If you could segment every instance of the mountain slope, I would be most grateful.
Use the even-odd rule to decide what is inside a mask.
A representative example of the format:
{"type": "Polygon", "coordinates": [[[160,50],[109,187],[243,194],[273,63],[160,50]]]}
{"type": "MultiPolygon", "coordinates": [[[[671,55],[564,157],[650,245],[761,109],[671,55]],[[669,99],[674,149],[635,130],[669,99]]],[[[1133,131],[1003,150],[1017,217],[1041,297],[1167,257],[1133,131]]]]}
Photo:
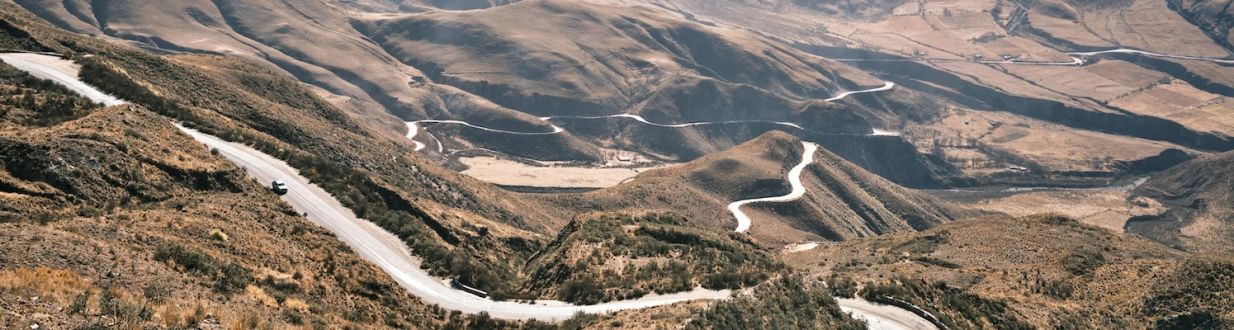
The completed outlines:
{"type": "MultiPolygon", "coordinates": [[[[743,208],[753,219],[751,234],[759,243],[775,245],[814,240],[842,240],[905,231],[921,230],[969,214],[954,207],[920,193],[903,188],[867,172],[821,148],[815,156],[815,161],[806,167],[802,180],[807,192],[801,200],[785,203],[756,203],[743,208]]],[[[694,219],[706,227],[733,229],[737,225],[725,206],[736,200],[781,195],[790,190],[785,174],[801,160],[801,144],[792,136],[782,132],[774,131],[728,150],[708,155],[685,164],[646,172],[621,185],[587,194],[543,196],[547,203],[569,209],[637,209],[664,210],[697,215],[694,219]]]]}
{"type": "Polygon", "coordinates": [[[334,324],[356,326],[404,326],[437,324],[442,319],[410,295],[389,289],[398,287],[385,273],[365,263],[332,236],[305,220],[237,168],[182,134],[166,119],[138,106],[99,107],[52,83],[34,79],[0,62],[0,188],[0,249],[22,253],[0,253],[0,315],[0,324],[9,327],[75,328],[80,327],[206,327],[214,325],[275,328],[311,324],[334,324]],[[375,316],[396,313],[400,314],[380,321],[375,316]]]}
{"type": "Polygon", "coordinates": [[[1182,163],[1155,175],[1148,181],[1134,191],[1135,195],[1156,199],[1171,209],[1163,215],[1132,218],[1127,225],[1127,230],[1188,251],[1233,253],[1234,233],[1234,178],[1230,171],[1234,168],[1234,151],[1199,158],[1182,163]]]}
{"type": "MultiPolygon", "coordinates": [[[[421,4],[380,1],[363,3],[226,1],[222,2],[199,1],[147,3],[119,1],[85,3],[23,0],[17,3],[64,28],[81,33],[119,38],[147,48],[176,52],[231,54],[293,76],[313,86],[332,103],[359,115],[358,120],[401,131],[393,115],[403,119],[464,119],[485,126],[511,130],[548,131],[547,124],[521,113],[552,114],[640,113],[644,107],[655,107],[652,119],[664,121],[742,119],[780,119],[796,117],[817,128],[833,131],[829,118],[803,114],[809,106],[802,99],[824,99],[841,91],[882,83],[859,73],[741,31],[712,31],[672,16],[639,8],[558,1],[526,1],[479,11],[452,11],[429,9],[421,4]],[[540,25],[518,24],[518,17],[542,17],[540,25]],[[769,102],[738,102],[754,95],[769,102]],[[449,39],[465,32],[469,38],[449,39]]],[[[493,136],[466,136],[461,144],[518,151],[509,145],[489,144],[493,136]]],[[[848,116],[836,124],[857,126],[859,134],[869,131],[860,119],[848,116]]],[[[427,3],[431,6],[488,7],[489,1],[470,3],[427,3]]],[[[518,155],[546,158],[543,153],[523,153],[518,155]]],[[[574,154],[596,154],[584,147],[574,154]]],[[[690,144],[713,142],[690,140],[690,144]]]]}
{"type": "Polygon", "coordinates": [[[1191,24],[1183,16],[1171,11],[1169,1],[1136,0],[1132,1],[1073,1],[1049,0],[1034,3],[1026,19],[1032,27],[1032,33],[1039,33],[1055,40],[1062,40],[1081,49],[1093,49],[1117,47],[1126,47],[1182,55],[1208,56],[1220,58],[1231,55],[1206,35],[1202,28],[1191,24]],[[1066,12],[1074,14],[1058,14],[1066,12]]]}
{"type": "MultiPolygon", "coordinates": [[[[489,10],[468,12],[434,12],[369,22],[365,32],[395,56],[426,71],[435,81],[463,88],[508,107],[539,115],[581,115],[610,114],[628,109],[662,89],[689,88],[703,80],[721,84],[745,84],[790,98],[824,98],[832,96],[845,82],[822,66],[831,65],[820,59],[803,57],[800,53],[741,32],[710,29],[653,11],[637,7],[601,6],[577,2],[551,1],[525,1],[489,10]],[[521,25],[514,22],[525,17],[538,17],[539,25],[521,25]],[[676,77],[689,77],[681,82],[674,82],[676,77]]],[[[710,114],[706,119],[683,113],[665,119],[705,120],[736,119],[732,114],[710,114]]],[[[751,109],[722,109],[751,117],[760,113],[751,109]]],[[[770,112],[763,119],[775,119],[770,112]]]]}

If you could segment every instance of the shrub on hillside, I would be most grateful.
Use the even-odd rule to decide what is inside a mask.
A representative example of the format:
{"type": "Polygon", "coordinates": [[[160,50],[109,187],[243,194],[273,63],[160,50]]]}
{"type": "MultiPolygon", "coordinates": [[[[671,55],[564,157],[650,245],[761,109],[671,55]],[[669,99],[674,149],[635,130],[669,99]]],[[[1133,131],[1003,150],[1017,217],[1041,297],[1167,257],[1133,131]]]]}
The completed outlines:
{"type": "Polygon", "coordinates": [[[828,289],[807,285],[800,277],[788,276],[766,282],[754,288],[750,294],[742,294],[731,300],[717,302],[697,314],[686,325],[684,329],[866,329],[866,323],[854,319],[840,309],[828,289]]]}
{"type": "Polygon", "coordinates": [[[204,253],[190,249],[176,243],[168,243],[157,248],[154,255],[155,260],[164,261],[170,261],[185,271],[210,278],[215,281],[213,289],[222,293],[233,293],[241,291],[254,280],[250,270],[234,263],[224,263],[204,253]]]}

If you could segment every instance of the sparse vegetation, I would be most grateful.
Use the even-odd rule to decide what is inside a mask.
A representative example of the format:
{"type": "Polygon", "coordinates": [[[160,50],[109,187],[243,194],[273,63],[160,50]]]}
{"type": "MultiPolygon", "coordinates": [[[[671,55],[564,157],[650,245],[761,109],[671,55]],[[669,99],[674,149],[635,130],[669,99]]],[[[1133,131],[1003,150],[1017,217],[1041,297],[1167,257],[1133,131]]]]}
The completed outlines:
{"type": "Polygon", "coordinates": [[[1221,324],[1234,325],[1234,320],[1228,317],[1229,311],[1234,310],[1234,261],[1223,258],[1196,257],[1183,260],[1179,267],[1153,287],[1150,295],[1143,304],[1143,312],[1147,315],[1160,318],[1158,326],[1179,326],[1183,328],[1222,328],[1221,324]]]}
{"type": "Polygon", "coordinates": [[[969,39],[970,42],[977,43],[979,44],[992,42],[1001,39],[1005,37],[1005,35],[992,32],[987,32],[978,37],[969,39]]]}
{"type": "Polygon", "coordinates": [[[219,241],[224,241],[224,242],[229,240],[229,236],[226,233],[219,229],[214,229],[210,231],[209,235],[210,237],[219,241]]]}
{"type": "Polygon", "coordinates": [[[1091,247],[1083,248],[1068,255],[1063,260],[1062,267],[1073,275],[1081,276],[1091,273],[1092,271],[1106,262],[1103,252],[1091,247]]]}

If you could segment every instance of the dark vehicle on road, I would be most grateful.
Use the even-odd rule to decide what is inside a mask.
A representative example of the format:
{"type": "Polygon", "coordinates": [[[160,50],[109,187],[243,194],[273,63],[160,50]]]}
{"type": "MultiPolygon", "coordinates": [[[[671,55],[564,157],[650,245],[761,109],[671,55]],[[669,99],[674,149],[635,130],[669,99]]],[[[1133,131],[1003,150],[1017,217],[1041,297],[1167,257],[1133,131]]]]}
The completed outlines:
{"type": "Polygon", "coordinates": [[[271,190],[277,194],[281,196],[286,194],[289,190],[287,185],[284,181],[280,180],[276,180],[271,183],[271,190]]]}
{"type": "Polygon", "coordinates": [[[487,298],[488,294],[487,292],[464,284],[457,279],[452,279],[450,282],[451,286],[456,289],[478,296],[482,298],[487,298]]]}

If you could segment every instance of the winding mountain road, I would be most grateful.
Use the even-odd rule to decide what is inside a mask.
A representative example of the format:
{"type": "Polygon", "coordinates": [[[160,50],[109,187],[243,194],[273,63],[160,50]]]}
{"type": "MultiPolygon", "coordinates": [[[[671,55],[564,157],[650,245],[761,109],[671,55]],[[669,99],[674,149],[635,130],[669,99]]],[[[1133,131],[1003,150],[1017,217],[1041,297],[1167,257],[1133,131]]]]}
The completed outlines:
{"type": "MultiPolygon", "coordinates": [[[[1069,62],[1029,61],[1012,59],[1002,60],[979,60],[975,62],[985,64],[1017,65],[1060,66],[1082,66],[1088,63],[1087,58],[1110,54],[1136,54],[1153,57],[1195,61],[1203,61],[1227,65],[1234,65],[1234,59],[1230,59],[1183,55],[1176,55],[1159,53],[1127,48],[1119,48],[1106,50],[1086,52],[1073,52],[1065,53],[1073,60],[1069,62]]],[[[969,59],[946,58],[926,58],[922,59],[908,58],[841,58],[832,60],[840,62],[916,62],[920,61],[931,62],[969,62],[969,59]]]]}
{"type": "Polygon", "coordinates": [[[836,299],[842,311],[849,313],[855,318],[866,321],[869,329],[874,330],[938,330],[935,325],[922,317],[906,310],[895,306],[874,303],[860,298],[837,298],[836,299]]]}
{"type": "Polygon", "coordinates": [[[593,305],[579,306],[557,301],[536,301],[530,304],[486,299],[450,287],[447,280],[433,277],[420,267],[420,259],[413,257],[399,238],[369,222],[358,218],[329,194],[282,161],[243,145],[224,141],[215,137],[181,127],[184,131],[198,141],[218,150],[222,156],[246,169],[250,175],[265,183],[278,179],[286,181],[290,192],[282,197],[298,211],[308,213],[308,219],[333,233],[363,258],[373,263],[392,276],[396,282],[427,303],[438,305],[443,308],[471,314],[485,312],[496,318],[507,319],[533,319],[556,321],[567,319],[579,312],[590,313],[601,313],[658,306],[691,300],[706,299],[727,299],[732,293],[727,290],[716,291],[702,289],[667,295],[649,295],[641,298],[593,305]]]}
{"type": "MultiPolygon", "coordinates": [[[[925,319],[909,311],[895,306],[873,303],[859,298],[849,299],[836,297],[837,302],[843,311],[867,322],[869,329],[876,330],[937,330],[936,326],[925,319]]],[[[773,202],[788,202],[797,200],[804,196],[806,189],[801,180],[801,175],[805,168],[812,163],[819,146],[814,143],[802,141],[803,148],[801,161],[789,171],[787,178],[792,188],[791,192],[785,195],[736,201],[728,205],[728,209],[739,222],[734,232],[747,232],[751,226],[752,222],[748,215],[741,211],[741,207],[752,203],[773,202]]],[[[790,252],[796,252],[808,250],[817,247],[818,243],[804,243],[796,247],[790,248],[790,252]]]]}
{"type": "Polygon", "coordinates": [[[618,115],[596,116],[558,116],[540,117],[540,119],[547,121],[555,119],[598,119],[625,118],[632,119],[641,123],[657,127],[672,128],[681,128],[710,125],[732,124],[743,123],[765,123],[778,125],[800,129],[804,129],[800,125],[790,122],[763,120],[739,120],[694,122],[677,124],[664,124],[652,122],[639,115],[631,114],[616,114],[618,115]]]}
{"type": "Polygon", "coordinates": [[[80,68],[77,64],[59,57],[47,55],[30,53],[0,53],[0,59],[6,63],[33,76],[44,79],[54,81],[91,100],[109,106],[113,106],[126,103],[120,99],[102,92],[77,78],[80,68]]]}
{"type": "MultiPolygon", "coordinates": [[[[766,120],[741,120],[709,121],[669,124],[652,122],[637,114],[618,114],[614,115],[594,116],[552,116],[540,117],[540,119],[547,122],[557,119],[607,119],[618,118],[631,119],[644,124],[658,127],[671,128],[683,128],[710,125],[749,123],[761,123],[778,125],[798,129],[805,129],[798,124],[790,122],[766,120]]],[[[424,149],[426,144],[415,139],[422,124],[455,124],[486,131],[516,135],[549,135],[563,133],[564,129],[550,123],[554,131],[548,132],[519,132],[485,127],[458,120],[419,120],[407,122],[409,132],[406,136],[414,143],[416,152],[424,149]]],[[[856,94],[886,91],[896,87],[895,83],[886,80],[883,86],[862,90],[843,92],[824,101],[835,102],[856,94]]],[[[896,135],[894,134],[879,134],[887,131],[875,130],[874,135],[896,135]]],[[[438,153],[443,153],[440,142],[438,153]]]]}
{"type": "Polygon", "coordinates": [[[516,135],[528,135],[532,136],[541,135],[552,135],[564,132],[564,129],[555,125],[552,125],[552,131],[548,132],[521,132],[497,129],[490,128],[472,124],[464,121],[454,120],[420,120],[416,121],[408,122],[409,125],[430,124],[454,124],[461,125],[485,131],[516,135]]]}
{"type": "Polygon", "coordinates": [[[419,132],[418,122],[406,122],[408,129],[408,133],[406,134],[406,138],[413,142],[415,151],[420,151],[426,147],[426,144],[415,139],[419,132]]]}
{"type": "MultiPolygon", "coordinates": [[[[225,141],[216,137],[177,125],[175,126],[197,141],[219,151],[220,155],[244,169],[262,183],[284,179],[290,191],[281,198],[298,211],[307,214],[307,219],[328,230],[363,258],[376,265],[392,277],[395,282],[426,303],[470,314],[485,312],[495,318],[506,319],[535,319],[547,321],[558,321],[571,318],[577,313],[602,313],[658,306],[693,300],[727,300],[732,294],[730,290],[708,290],[697,288],[691,291],[661,295],[654,294],[635,299],[581,306],[558,301],[544,300],[525,303],[492,300],[476,296],[450,287],[447,280],[433,277],[420,267],[420,260],[412,256],[404,243],[394,235],[367,221],[360,219],[326,191],[299,174],[297,170],[280,160],[244,145],[225,141]]],[[[23,54],[16,57],[0,53],[0,59],[36,76],[60,83],[95,101],[108,105],[121,105],[123,101],[106,94],[79,80],[76,76],[77,64],[54,56],[23,54]],[[9,58],[20,58],[11,63],[9,58]]]]}
{"type": "Polygon", "coordinates": [[[854,91],[850,91],[844,92],[831,98],[825,99],[825,101],[832,102],[838,101],[848,97],[849,96],[857,94],[883,91],[887,91],[892,89],[896,86],[894,82],[886,81],[882,87],[875,88],[863,90],[854,91]]]}
{"type": "Polygon", "coordinates": [[[751,219],[740,208],[745,205],[753,203],[768,202],[785,202],[794,201],[800,198],[805,194],[806,190],[801,181],[801,174],[807,165],[813,162],[815,153],[818,148],[817,144],[809,142],[802,142],[804,149],[801,162],[792,168],[788,174],[788,180],[792,188],[790,193],[785,195],[735,201],[728,205],[728,209],[734,216],[737,220],[738,224],[735,231],[740,233],[748,231],[751,225],[751,219]]]}
{"type": "MultiPolygon", "coordinates": [[[[360,219],[323,189],[314,184],[285,162],[244,145],[230,142],[175,124],[177,128],[197,141],[219,151],[220,155],[244,169],[261,183],[283,179],[290,190],[281,198],[311,221],[328,230],[362,257],[380,268],[402,287],[429,304],[470,314],[483,312],[500,319],[559,321],[573,317],[577,313],[603,313],[659,306],[694,300],[723,300],[732,297],[731,290],[708,290],[697,288],[692,291],[661,295],[652,294],[639,298],[592,305],[580,306],[559,301],[543,300],[526,303],[495,301],[470,294],[450,287],[447,280],[433,277],[420,267],[420,260],[412,256],[404,243],[394,235],[370,222],[360,219]]],[[[76,75],[78,68],[75,63],[53,56],[28,54],[0,54],[0,59],[35,76],[60,83],[90,99],[108,106],[121,105],[124,101],[107,94],[79,80],[76,75]]],[[[892,306],[871,303],[860,299],[837,299],[842,309],[857,318],[867,321],[871,329],[935,329],[928,322],[909,312],[892,306]]],[[[740,201],[735,214],[740,213],[740,205],[757,202],[789,201],[800,197],[806,192],[800,181],[800,173],[812,160],[818,145],[804,141],[803,161],[790,171],[789,179],[793,186],[793,192],[785,196],[740,201]]],[[[744,227],[749,228],[748,216],[744,227]]]]}

